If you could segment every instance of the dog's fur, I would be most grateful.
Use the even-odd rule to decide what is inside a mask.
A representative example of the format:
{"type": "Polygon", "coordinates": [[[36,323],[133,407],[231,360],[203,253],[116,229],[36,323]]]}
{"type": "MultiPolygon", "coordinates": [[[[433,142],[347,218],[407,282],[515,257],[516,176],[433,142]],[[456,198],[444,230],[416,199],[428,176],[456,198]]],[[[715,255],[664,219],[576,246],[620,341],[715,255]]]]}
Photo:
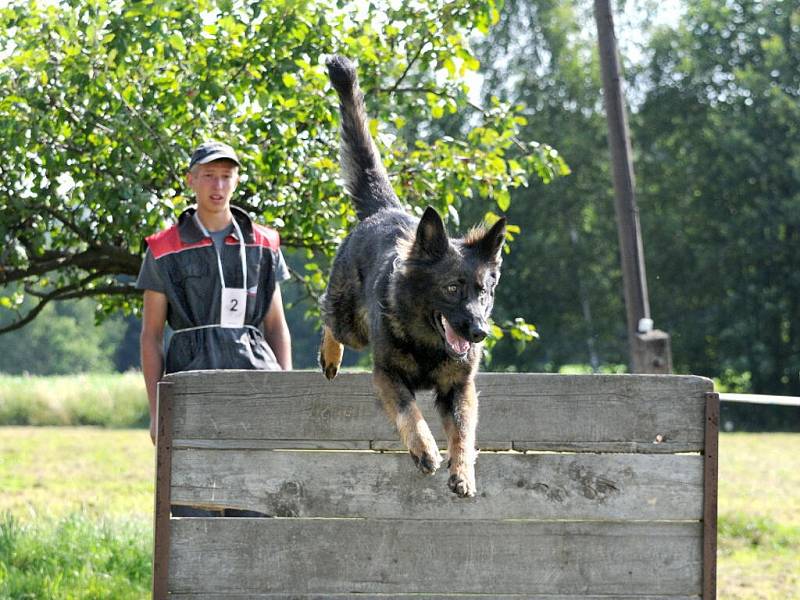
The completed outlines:
{"type": "Polygon", "coordinates": [[[336,376],[341,363],[343,344],[359,350],[370,343],[373,353],[375,391],[421,472],[432,475],[442,462],[435,441],[415,401],[416,390],[433,389],[448,441],[450,478],[448,484],[452,491],[463,498],[476,493],[474,469],[478,401],[474,384],[500,270],[502,248],[505,237],[505,219],[500,219],[490,228],[474,228],[465,238],[449,239],[440,215],[429,206],[420,220],[406,213],[392,188],[368,128],[364,102],[352,63],[338,55],[327,60],[329,77],[339,96],[341,116],[341,163],[347,191],[352,196],[360,223],[351,231],[338,250],[322,302],[324,329],[319,359],[323,372],[330,379],[336,376]]]}

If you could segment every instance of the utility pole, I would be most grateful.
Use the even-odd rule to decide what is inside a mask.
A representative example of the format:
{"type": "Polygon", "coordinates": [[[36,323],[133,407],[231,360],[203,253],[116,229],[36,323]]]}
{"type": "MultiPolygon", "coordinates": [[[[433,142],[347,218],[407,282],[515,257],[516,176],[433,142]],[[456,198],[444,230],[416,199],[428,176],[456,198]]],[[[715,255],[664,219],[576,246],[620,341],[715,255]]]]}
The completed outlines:
{"type": "Polygon", "coordinates": [[[597,27],[605,105],[609,129],[609,144],[613,166],[613,180],[615,192],[615,210],[618,229],[627,319],[627,327],[631,361],[630,367],[633,373],[670,373],[672,369],[670,337],[666,332],[654,329],[649,304],[644,257],[638,210],[635,198],[635,183],[629,131],[621,84],[619,57],[612,13],[609,0],[594,0],[594,10],[597,27]]]}

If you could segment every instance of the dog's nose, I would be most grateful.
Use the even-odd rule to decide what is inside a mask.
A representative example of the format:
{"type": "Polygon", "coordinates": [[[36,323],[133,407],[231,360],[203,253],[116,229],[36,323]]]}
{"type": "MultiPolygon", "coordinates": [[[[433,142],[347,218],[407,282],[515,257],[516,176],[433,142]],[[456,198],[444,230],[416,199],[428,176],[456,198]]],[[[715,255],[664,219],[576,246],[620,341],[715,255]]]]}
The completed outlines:
{"type": "Polygon", "coordinates": [[[488,329],[488,325],[484,324],[474,324],[470,326],[470,340],[474,343],[478,343],[483,341],[487,337],[489,333],[488,329]]]}

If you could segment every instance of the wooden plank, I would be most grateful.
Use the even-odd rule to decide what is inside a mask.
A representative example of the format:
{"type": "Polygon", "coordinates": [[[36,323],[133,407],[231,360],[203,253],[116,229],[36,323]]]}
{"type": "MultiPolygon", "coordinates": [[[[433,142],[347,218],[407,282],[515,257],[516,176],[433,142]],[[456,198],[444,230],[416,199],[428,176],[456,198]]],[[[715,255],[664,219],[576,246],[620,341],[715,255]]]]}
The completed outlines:
{"type": "MultiPolygon", "coordinates": [[[[705,393],[714,389],[710,380],[695,376],[608,375],[481,374],[477,381],[481,402],[478,440],[524,443],[526,448],[593,450],[595,444],[635,444],[636,451],[678,452],[703,450],[705,393]]],[[[176,385],[175,438],[186,439],[373,440],[393,440],[399,437],[376,403],[369,374],[343,373],[332,384],[315,372],[288,372],[222,371],[177,373],[167,376],[176,385]]],[[[419,394],[420,403],[436,438],[445,439],[429,394],[419,394]]]]}
{"type": "Polygon", "coordinates": [[[720,402],[719,395],[715,393],[708,393],[707,398],[706,427],[706,442],[704,454],[704,474],[703,549],[703,600],[716,600],[717,560],[717,526],[718,470],[718,443],[720,412],[720,402]]]}
{"type": "Polygon", "coordinates": [[[362,520],[358,519],[261,519],[194,518],[173,520],[174,537],[170,568],[170,590],[179,593],[202,592],[230,597],[234,593],[320,594],[326,597],[336,593],[443,594],[506,594],[619,595],[697,595],[701,592],[702,534],[700,523],[611,523],[569,522],[551,523],[471,521],[456,525],[440,521],[362,520]]]}
{"type": "Polygon", "coordinates": [[[494,519],[701,520],[703,504],[703,461],[700,455],[581,455],[493,453],[480,454],[476,467],[478,495],[475,499],[458,499],[447,487],[448,472],[444,468],[432,477],[420,474],[406,453],[379,454],[372,452],[302,452],[175,450],[173,457],[173,503],[216,508],[238,508],[283,517],[361,517],[431,519],[494,519]]]}
{"type": "Polygon", "coordinates": [[[478,600],[698,600],[698,596],[694,595],[617,595],[572,595],[534,594],[471,594],[467,595],[451,594],[377,594],[371,593],[367,595],[363,594],[322,594],[250,593],[242,594],[234,593],[218,594],[196,593],[174,593],[169,596],[178,600],[363,600],[367,599],[372,600],[478,600]]]}
{"type": "Polygon", "coordinates": [[[755,404],[775,405],[800,407],[800,397],[771,395],[751,394],[719,393],[719,397],[720,401],[729,402],[755,404]]]}
{"type": "Polygon", "coordinates": [[[172,400],[173,384],[166,382],[159,382],[157,389],[157,414],[155,482],[153,575],[152,584],[152,597],[157,600],[167,597],[167,588],[171,530],[170,526],[171,486],[171,465],[172,451],[171,447],[172,417],[172,400]]]}
{"type": "Polygon", "coordinates": [[[625,453],[656,454],[691,453],[696,453],[698,450],[696,441],[664,443],[656,441],[650,442],[635,441],[629,442],[622,441],[610,442],[586,441],[566,442],[516,441],[512,443],[513,450],[521,452],[532,451],[566,452],[625,453]]]}
{"type": "MultiPolygon", "coordinates": [[[[383,451],[407,451],[401,439],[395,440],[374,440],[370,442],[370,448],[374,450],[383,451]]],[[[485,451],[508,451],[512,450],[512,442],[508,441],[477,440],[476,447],[485,451]]],[[[443,437],[436,440],[439,449],[444,451],[447,447],[447,442],[443,437]]]]}
{"type": "Polygon", "coordinates": [[[262,449],[267,450],[289,449],[296,450],[368,450],[372,448],[370,441],[338,440],[270,440],[244,439],[176,439],[173,443],[173,449],[187,449],[244,450],[262,449]]]}

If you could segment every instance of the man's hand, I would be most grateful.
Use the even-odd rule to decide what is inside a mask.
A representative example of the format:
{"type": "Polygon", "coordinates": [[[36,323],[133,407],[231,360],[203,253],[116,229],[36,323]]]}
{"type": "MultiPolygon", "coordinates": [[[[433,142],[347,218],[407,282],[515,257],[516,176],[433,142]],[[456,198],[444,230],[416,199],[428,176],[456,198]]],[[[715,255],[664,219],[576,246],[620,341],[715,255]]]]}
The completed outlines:
{"type": "Polygon", "coordinates": [[[157,384],[163,374],[163,337],[167,313],[167,300],[164,294],[147,289],[144,294],[142,328],[140,340],[141,348],[141,362],[148,398],[150,418],[150,433],[151,439],[155,445],[156,436],[157,384]]]}
{"type": "Polygon", "coordinates": [[[286,321],[282,302],[282,298],[279,285],[276,284],[272,299],[268,310],[263,321],[264,327],[264,335],[267,342],[272,349],[281,368],[286,371],[292,370],[291,343],[291,339],[289,329],[286,321]]]}

